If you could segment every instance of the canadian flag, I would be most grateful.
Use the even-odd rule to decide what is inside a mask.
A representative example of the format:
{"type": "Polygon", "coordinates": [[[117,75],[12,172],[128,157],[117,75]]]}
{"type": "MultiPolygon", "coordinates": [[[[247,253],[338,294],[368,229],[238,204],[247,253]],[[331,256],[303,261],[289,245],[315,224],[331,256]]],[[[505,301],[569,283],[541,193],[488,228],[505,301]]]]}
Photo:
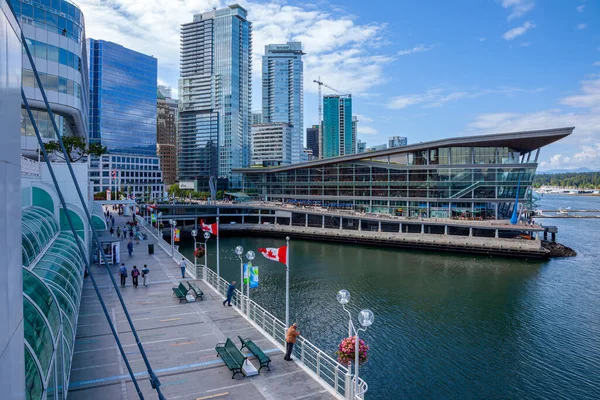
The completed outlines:
{"type": "Polygon", "coordinates": [[[266,258],[271,260],[280,262],[287,265],[287,246],[283,246],[278,248],[259,248],[258,251],[266,258]]]}
{"type": "Polygon", "coordinates": [[[204,231],[206,231],[214,235],[218,235],[218,224],[216,223],[208,225],[204,223],[205,222],[201,219],[200,218],[201,229],[204,231]]]}

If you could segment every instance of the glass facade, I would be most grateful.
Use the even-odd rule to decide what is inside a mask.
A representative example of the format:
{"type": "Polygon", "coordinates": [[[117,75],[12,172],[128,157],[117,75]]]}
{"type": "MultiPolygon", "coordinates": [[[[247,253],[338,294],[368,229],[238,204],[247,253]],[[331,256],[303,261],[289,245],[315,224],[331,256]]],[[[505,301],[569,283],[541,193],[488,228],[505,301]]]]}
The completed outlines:
{"type": "Polygon", "coordinates": [[[156,141],[157,59],[126,48],[115,43],[99,40],[89,39],[90,90],[91,94],[89,127],[90,141],[100,143],[112,153],[123,153],[143,155],[156,155],[156,141]]]}
{"type": "Polygon", "coordinates": [[[47,31],[63,36],[81,43],[84,37],[84,16],[77,6],[72,2],[65,0],[39,0],[27,1],[7,0],[12,6],[15,14],[27,23],[34,26],[42,28],[47,31]]]}
{"type": "Polygon", "coordinates": [[[323,120],[322,157],[325,158],[354,154],[355,150],[353,143],[355,143],[355,137],[353,133],[352,104],[352,100],[350,95],[329,95],[323,97],[323,120]]]}
{"type": "Polygon", "coordinates": [[[460,138],[442,141],[444,146],[438,145],[434,142],[333,159],[310,162],[296,166],[272,168],[255,168],[243,170],[245,191],[266,201],[289,201],[300,200],[333,208],[342,206],[358,211],[389,214],[408,217],[474,219],[505,219],[511,215],[517,195],[521,203],[530,208],[532,192],[530,188],[534,177],[540,147],[564,137],[568,128],[555,135],[550,132],[542,139],[532,139],[515,134],[487,135],[492,138],[500,136],[503,140],[494,140],[493,145],[485,144],[491,140],[460,138]],[[447,145],[453,141],[457,145],[447,145]]]}
{"type": "Polygon", "coordinates": [[[303,149],[303,75],[302,48],[300,42],[289,42],[285,44],[274,44],[265,46],[265,55],[262,60],[262,107],[263,123],[287,123],[290,127],[291,141],[289,163],[299,163],[303,149]]]}

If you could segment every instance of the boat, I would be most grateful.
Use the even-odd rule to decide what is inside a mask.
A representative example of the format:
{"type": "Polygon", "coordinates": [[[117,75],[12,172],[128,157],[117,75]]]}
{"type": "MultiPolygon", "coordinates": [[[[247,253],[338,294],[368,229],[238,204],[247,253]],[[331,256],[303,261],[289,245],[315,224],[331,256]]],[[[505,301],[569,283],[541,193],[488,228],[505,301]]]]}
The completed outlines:
{"type": "Polygon", "coordinates": [[[566,207],[568,208],[559,208],[559,210],[557,214],[564,215],[568,215],[571,209],[571,207],[566,207]]]}

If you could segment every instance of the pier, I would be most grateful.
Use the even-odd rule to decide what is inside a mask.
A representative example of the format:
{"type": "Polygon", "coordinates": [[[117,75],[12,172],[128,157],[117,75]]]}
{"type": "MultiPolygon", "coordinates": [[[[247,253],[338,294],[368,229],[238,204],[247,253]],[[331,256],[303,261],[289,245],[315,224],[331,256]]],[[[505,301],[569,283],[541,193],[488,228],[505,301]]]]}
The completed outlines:
{"type": "MultiPolygon", "coordinates": [[[[149,287],[144,287],[140,277],[139,288],[132,287],[130,275],[126,287],[120,289],[154,371],[160,379],[163,392],[168,399],[203,399],[222,398],[277,399],[290,398],[317,399],[354,398],[352,391],[353,381],[346,368],[301,336],[294,348],[295,363],[283,361],[285,325],[253,301],[248,302],[237,292],[232,302],[233,307],[223,307],[222,303],[228,282],[217,278],[215,273],[202,265],[196,268],[188,259],[185,280],[181,279],[179,261],[183,258],[177,251],[171,258],[170,245],[147,229],[148,239],[137,244],[132,257],[128,256],[125,246],[121,246],[120,256],[130,272],[133,265],[141,269],[145,263],[150,269],[149,287]],[[237,335],[251,338],[271,359],[270,372],[264,367],[259,375],[245,377],[238,375],[232,380],[232,374],[216,354],[215,346],[229,337],[240,347],[237,335]],[[181,281],[194,281],[204,293],[204,299],[189,303],[180,303],[170,289],[181,281]],[[155,254],[148,254],[148,244],[155,246],[155,254]]],[[[137,399],[137,394],[121,358],[90,280],[85,279],[71,370],[69,393],[70,399],[137,399]]],[[[141,389],[146,398],[155,398],[156,394],[151,387],[144,364],[104,266],[94,265],[93,270],[141,389]]],[[[258,365],[253,356],[245,351],[250,363],[258,365]]],[[[119,265],[112,265],[111,272],[117,276],[119,265]]],[[[359,388],[366,391],[366,383],[359,379],[359,388]]],[[[120,217],[116,225],[122,226],[126,220],[120,217]]]]}

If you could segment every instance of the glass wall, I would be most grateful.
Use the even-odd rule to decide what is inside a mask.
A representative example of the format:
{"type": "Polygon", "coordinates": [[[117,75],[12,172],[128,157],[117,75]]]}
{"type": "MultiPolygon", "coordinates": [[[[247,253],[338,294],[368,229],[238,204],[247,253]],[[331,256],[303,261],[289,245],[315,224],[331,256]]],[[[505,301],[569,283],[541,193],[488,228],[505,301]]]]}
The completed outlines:
{"type": "Polygon", "coordinates": [[[82,12],[72,2],[64,0],[37,0],[29,1],[7,0],[11,4],[15,13],[21,20],[44,29],[72,39],[80,43],[84,35],[84,18],[82,12]]]}

